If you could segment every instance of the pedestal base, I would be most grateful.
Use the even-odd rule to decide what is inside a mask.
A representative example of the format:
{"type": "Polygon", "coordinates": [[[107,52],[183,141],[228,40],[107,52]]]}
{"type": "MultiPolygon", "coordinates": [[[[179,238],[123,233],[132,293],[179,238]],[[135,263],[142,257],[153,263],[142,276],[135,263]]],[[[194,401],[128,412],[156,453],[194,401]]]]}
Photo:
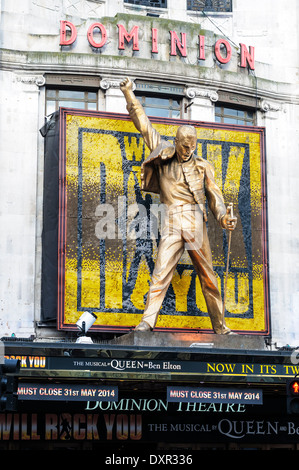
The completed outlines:
{"type": "Polygon", "coordinates": [[[186,348],[190,347],[195,348],[232,349],[264,350],[265,348],[264,336],[242,335],[225,335],[194,333],[174,333],[150,331],[145,332],[134,331],[114,339],[109,343],[125,346],[152,347],[156,348],[175,347],[186,348]]]}

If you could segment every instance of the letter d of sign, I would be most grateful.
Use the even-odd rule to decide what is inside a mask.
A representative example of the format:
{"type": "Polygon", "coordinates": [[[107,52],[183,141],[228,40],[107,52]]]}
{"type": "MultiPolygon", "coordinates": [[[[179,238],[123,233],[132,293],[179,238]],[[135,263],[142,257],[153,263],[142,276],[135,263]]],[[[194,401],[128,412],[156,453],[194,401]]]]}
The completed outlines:
{"type": "Polygon", "coordinates": [[[61,46],[65,46],[70,45],[74,43],[77,37],[77,32],[76,28],[71,22],[63,20],[64,21],[60,21],[60,44],[61,46]],[[71,35],[67,40],[67,27],[70,29],[71,35]]]}

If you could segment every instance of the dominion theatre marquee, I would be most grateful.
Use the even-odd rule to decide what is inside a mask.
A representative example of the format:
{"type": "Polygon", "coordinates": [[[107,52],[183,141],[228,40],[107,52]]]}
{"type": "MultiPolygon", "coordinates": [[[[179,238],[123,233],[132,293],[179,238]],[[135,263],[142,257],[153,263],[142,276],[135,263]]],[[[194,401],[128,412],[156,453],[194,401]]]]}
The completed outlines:
{"type": "Polygon", "coordinates": [[[272,352],[240,351],[187,348],[163,348],[165,350],[124,348],[117,346],[52,343],[18,342],[9,341],[5,345],[6,359],[20,359],[20,369],[18,375],[18,402],[16,411],[0,412],[0,444],[24,441],[35,444],[40,442],[96,443],[106,445],[120,443],[125,444],[154,443],[158,442],[188,444],[201,442],[234,443],[298,443],[299,426],[298,415],[286,413],[285,381],[298,373],[298,362],[288,351],[272,352]]]}
{"type": "MultiPolygon", "coordinates": [[[[161,206],[157,195],[142,192],[140,188],[140,168],[149,151],[127,115],[110,113],[84,111],[61,108],[41,131],[45,138],[44,229],[43,238],[42,314],[44,319],[57,319],[60,330],[76,330],[75,324],[84,311],[92,312],[98,317],[90,331],[128,332],[139,322],[144,308],[160,236],[161,206]]],[[[197,129],[197,154],[212,163],[215,169],[216,181],[223,193],[226,204],[233,202],[238,224],[233,234],[227,285],[226,320],[229,327],[241,334],[268,335],[270,319],[268,283],[266,180],[266,166],[263,128],[188,121],[197,129]]],[[[181,332],[212,332],[205,302],[189,256],[186,252],[180,260],[162,307],[156,331],[181,332]]],[[[208,231],[219,288],[223,296],[228,241],[226,232],[217,225],[211,214],[208,218],[208,231]]],[[[187,121],[152,118],[152,123],[164,138],[173,140],[178,126],[187,121]]]]}

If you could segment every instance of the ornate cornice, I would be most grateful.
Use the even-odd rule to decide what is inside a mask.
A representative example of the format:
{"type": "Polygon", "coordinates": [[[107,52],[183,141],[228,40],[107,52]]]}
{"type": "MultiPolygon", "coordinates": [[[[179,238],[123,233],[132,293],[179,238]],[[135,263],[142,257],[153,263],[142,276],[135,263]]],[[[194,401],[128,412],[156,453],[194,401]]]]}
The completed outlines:
{"type": "Polygon", "coordinates": [[[192,87],[188,87],[190,88],[187,88],[185,93],[188,98],[193,99],[197,97],[204,97],[208,98],[213,102],[219,101],[218,100],[218,93],[214,90],[210,90],[192,87]]]}
{"type": "Polygon", "coordinates": [[[281,110],[281,107],[278,105],[265,100],[261,100],[260,105],[260,109],[265,112],[272,111],[276,112],[281,110]]]}
{"type": "MultiPolygon", "coordinates": [[[[123,80],[123,78],[117,80],[114,78],[104,78],[100,81],[100,85],[101,89],[106,90],[107,90],[110,88],[120,88],[120,84],[123,80]]],[[[137,87],[132,79],[133,85],[133,90],[137,87]]]]}
{"type": "Polygon", "coordinates": [[[35,85],[39,87],[44,86],[46,81],[44,76],[40,75],[29,76],[27,75],[25,76],[18,76],[17,81],[21,82],[26,84],[35,85]]]}

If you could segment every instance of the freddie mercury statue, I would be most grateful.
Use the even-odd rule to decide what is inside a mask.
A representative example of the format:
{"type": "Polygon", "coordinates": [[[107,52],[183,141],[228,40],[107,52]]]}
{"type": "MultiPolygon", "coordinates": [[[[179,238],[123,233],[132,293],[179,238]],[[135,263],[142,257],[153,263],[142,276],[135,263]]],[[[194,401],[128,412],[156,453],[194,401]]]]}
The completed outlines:
{"type": "Polygon", "coordinates": [[[199,279],[214,333],[219,334],[233,334],[222,319],[222,301],[212,263],[212,256],[206,228],[207,218],[205,208],[205,200],[207,199],[210,210],[223,229],[234,230],[237,219],[230,216],[230,209],[226,207],[220,190],[215,182],[213,167],[205,160],[194,154],[197,143],[197,137],[196,130],[193,126],[185,125],[179,127],[175,139],[175,145],[163,139],[159,133],[152,126],[139,101],[134,94],[132,81],[127,78],[119,84],[127,103],[127,109],[134,124],[143,137],[145,142],[151,153],[141,166],[141,191],[156,193],[160,194],[160,200],[167,208],[167,214],[163,226],[154,270],[141,323],[134,328],[138,331],[149,331],[155,327],[163,301],[177,265],[186,247],[199,279]]]}

